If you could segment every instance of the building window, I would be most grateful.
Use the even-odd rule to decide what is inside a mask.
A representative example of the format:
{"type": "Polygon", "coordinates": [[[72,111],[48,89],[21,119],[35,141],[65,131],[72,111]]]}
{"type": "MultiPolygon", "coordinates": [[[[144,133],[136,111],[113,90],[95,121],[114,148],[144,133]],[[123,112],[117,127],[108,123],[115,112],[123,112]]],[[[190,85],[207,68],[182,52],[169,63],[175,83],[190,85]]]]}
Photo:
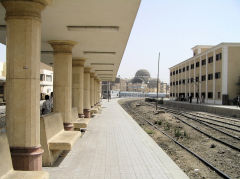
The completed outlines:
{"type": "Polygon", "coordinates": [[[202,92],[201,97],[204,98],[205,98],[205,92],[202,92]]]}
{"type": "Polygon", "coordinates": [[[189,66],[185,67],[187,68],[187,71],[189,71],[189,66]]]}
{"type": "Polygon", "coordinates": [[[209,99],[213,98],[213,93],[212,92],[208,92],[208,98],[211,98],[209,99]]]}
{"type": "Polygon", "coordinates": [[[221,97],[221,92],[218,92],[217,94],[217,98],[220,99],[221,97]]]}
{"type": "Polygon", "coordinates": [[[196,77],[196,82],[200,81],[199,80],[199,77],[196,77]]]}
{"type": "Polygon", "coordinates": [[[206,59],[205,59],[203,60],[202,61],[202,66],[206,65],[206,59]]]}
{"type": "Polygon", "coordinates": [[[213,57],[209,57],[208,59],[208,63],[212,63],[213,61],[213,57]]]}
{"type": "Polygon", "coordinates": [[[217,79],[221,78],[221,74],[222,73],[218,72],[216,73],[215,74],[215,79],[217,79]]]}
{"type": "Polygon", "coordinates": [[[170,82],[170,86],[172,86],[172,82],[170,82]]]}
{"type": "Polygon", "coordinates": [[[205,81],[206,79],[206,75],[203,75],[202,77],[202,81],[205,81]]]}
{"type": "Polygon", "coordinates": [[[183,72],[185,72],[185,66],[183,69],[183,72]]]}
{"type": "Polygon", "coordinates": [[[172,72],[170,72],[170,76],[172,76],[172,72]]]}
{"type": "Polygon", "coordinates": [[[46,81],[51,82],[52,82],[52,76],[50,75],[46,75],[46,81]]]}
{"type": "Polygon", "coordinates": [[[194,81],[194,78],[191,78],[191,83],[195,82],[194,81]]]}
{"type": "Polygon", "coordinates": [[[173,71],[173,75],[175,75],[175,71],[173,71]]]}
{"type": "Polygon", "coordinates": [[[172,97],[172,93],[170,93],[170,97],[172,97]]]}
{"type": "Polygon", "coordinates": [[[184,80],[183,78],[182,83],[185,84],[185,79],[184,80]]]}
{"type": "Polygon", "coordinates": [[[191,69],[194,69],[194,64],[191,64],[191,69]]]}
{"type": "Polygon", "coordinates": [[[189,81],[191,80],[187,79],[187,83],[189,83],[189,81]]]}
{"type": "Polygon", "coordinates": [[[199,66],[199,62],[196,62],[196,68],[200,67],[199,66]]]}
{"type": "Polygon", "coordinates": [[[173,86],[175,86],[175,82],[173,82],[173,86]]]}
{"type": "Polygon", "coordinates": [[[173,97],[175,97],[175,93],[173,93],[173,97]]]}
{"type": "Polygon", "coordinates": [[[178,85],[178,81],[176,81],[176,85],[178,85]]]}
{"type": "Polygon", "coordinates": [[[40,81],[45,81],[45,75],[44,74],[40,74],[40,81]]]}
{"type": "Polygon", "coordinates": [[[212,80],[213,78],[213,74],[208,74],[208,80],[212,80]]]}
{"type": "Polygon", "coordinates": [[[178,70],[176,70],[176,74],[178,74],[178,70]]]}
{"type": "Polygon", "coordinates": [[[0,94],[4,94],[4,86],[0,86],[0,94]]]}
{"type": "Polygon", "coordinates": [[[223,59],[222,58],[222,53],[218,53],[220,54],[216,54],[216,61],[223,59]]]}

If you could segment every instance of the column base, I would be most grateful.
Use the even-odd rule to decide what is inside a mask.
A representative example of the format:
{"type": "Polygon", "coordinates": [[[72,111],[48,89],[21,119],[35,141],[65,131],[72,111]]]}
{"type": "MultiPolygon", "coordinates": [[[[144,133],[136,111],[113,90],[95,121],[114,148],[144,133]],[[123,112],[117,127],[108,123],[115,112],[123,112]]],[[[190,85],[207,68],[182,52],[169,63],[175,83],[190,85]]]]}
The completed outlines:
{"type": "Polygon", "coordinates": [[[45,151],[40,147],[10,147],[11,156],[12,158],[12,162],[14,170],[33,171],[41,171],[42,169],[42,153],[45,151]]]}
{"type": "Polygon", "coordinates": [[[90,118],[91,117],[90,110],[88,109],[84,109],[84,117],[86,118],[90,118]]]}
{"type": "Polygon", "coordinates": [[[64,127],[64,130],[67,131],[74,131],[74,125],[71,123],[63,123],[64,127]]]}

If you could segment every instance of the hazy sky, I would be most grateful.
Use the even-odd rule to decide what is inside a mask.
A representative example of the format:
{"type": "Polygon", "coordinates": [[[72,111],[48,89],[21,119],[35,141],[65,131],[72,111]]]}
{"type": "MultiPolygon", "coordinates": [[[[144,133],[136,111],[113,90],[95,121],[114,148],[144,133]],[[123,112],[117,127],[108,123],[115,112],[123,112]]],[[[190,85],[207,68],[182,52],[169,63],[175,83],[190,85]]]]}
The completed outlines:
{"type": "MultiPolygon", "coordinates": [[[[216,45],[222,42],[240,42],[240,0],[142,0],[142,2],[133,28],[122,62],[118,74],[122,77],[132,78],[138,69],[147,69],[153,78],[157,76],[157,64],[158,52],[161,51],[160,72],[160,79],[166,82],[169,82],[169,72],[168,68],[192,56],[191,48],[196,45],[216,45]]],[[[5,47],[0,44],[0,61],[5,61],[5,47]]]]}
{"type": "Polygon", "coordinates": [[[119,75],[122,77],[130,77],[134,76],[137,70],[143,68],[148,70],[153,78],[157,76],[157,64],[158,52],[161,51],[160,68],[160,80],[167,82],[169,82],[169,72],[168,68],[192,56],[192,52],[191,48],[196,45],[216,45],[222,42],[240,42],[240,0],[142,0],[142,1],[125,53],[119,71],[119,75]]]}

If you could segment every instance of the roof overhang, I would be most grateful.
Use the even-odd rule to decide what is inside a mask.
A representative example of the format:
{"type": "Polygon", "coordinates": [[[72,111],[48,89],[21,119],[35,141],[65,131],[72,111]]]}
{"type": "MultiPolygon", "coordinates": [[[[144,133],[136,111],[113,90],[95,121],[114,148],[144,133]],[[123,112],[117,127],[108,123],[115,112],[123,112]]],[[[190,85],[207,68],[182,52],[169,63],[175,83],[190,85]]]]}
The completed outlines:
{"type": "MultiPolygon", "coordinates": [[[[53,0],[45,9],[42,13],[42,33],[41,56],[41,61],[49,65],[53,65],[53,50],[48,43],[49,40],[70,40],[77,41],[78,44],[73,48],[73,57],[86,59],[85,67],[91,67],[93,72],[94,70],[98,76],[100,80],[106,77],[109,79],[109,73],[113,76],[111,78],[114,82],[124,52],[127,44],[128,40],[141,0],[106,0],[102,1],[98,0],[53,0]],[[104,74],[108,74],[107,76],[102,75],[104,74]]],[[[0,42],[4,44],[6,43],[5,10],[0,4],[0,42]]]]}

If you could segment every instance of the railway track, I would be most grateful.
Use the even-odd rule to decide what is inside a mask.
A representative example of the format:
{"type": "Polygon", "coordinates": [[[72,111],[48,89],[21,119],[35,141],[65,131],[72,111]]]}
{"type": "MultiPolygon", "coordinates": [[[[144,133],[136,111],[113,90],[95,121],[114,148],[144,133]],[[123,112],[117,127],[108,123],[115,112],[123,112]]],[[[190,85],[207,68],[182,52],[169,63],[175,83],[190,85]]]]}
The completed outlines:
{"type": "Polygon", "coordinates": [[[209,114],[200,112],[196,113],[204,116],[214,117],[220,119],[226,119],[230,121],[239,122],[240,122],[240,119],[238,118],[231,117],[221,116],[220,115],[218,116],[213,114],[209,114]]]}
{"type": "Polygon", "coordinates": [[[149,121],[150,120],[144,119],[142,118],[141,114],[140,114],[135,111],[131,110],[131,103],[135,102],[137,101],[133,101],[123,104],[123,105],[136,116],[139,116],[139,120],[140,119],[148,124],[156,130],[157,130],[170,139],[175,143],[185,150],[198,159],[205,165],[212,169],[214,171],[220,176],[226,179],[230,179],[230,177],[225,173],[219,169],[215,167],[214,166],[214,165],[209,162],[205,159],[200,156],[196,153],[194,152],[190,149],[179,142],[165,132],[159,128],[154,124],[149,121]]]}
{"type": "MultiPolygon", "coordinates": [[[[240,147],[235,145],[236,144],[240,144],[240,140],[239,136],[236,136],[217,128],[210,125],[208,123],[213,124],[210,122],[208,122],[197,119],[195,115],[194,117],[189,116],[187,112],[183,111],[176,110],[172,109],[169,109],[165,107],[159,107],[167,112],[172,114],[176,119],[187,125],[197,131],[214,140],[226,146],[239,152],[240,152],[240,147]],[[205,129],[205,130],[200,129],[200,126],[195,124],[196,125],[190,124],[192,123],[188,121],[190,120],[196,122],[210,129],[211,130],[205,129]],[[218,133],[214,136],[210,134],[209,133],[210,130],[216,131],[215,134],[216,132],[218,133]]],[[[227,126],[218,125],[218,126],[227,128],[235,131],[240,132],[239,130],[231,128],[225,127],[227,126]]],[[[152,103],[151,105],[154,107],[152,103]]]]}
{"type": "Polygon", "coordinates": [[[220,124],[215,123],[218,122],[217,120],[209,118],[204,118],[203,116],[199,116],[191,113],[190,112],[182,111],[171,108],[167,107],[169,108],[163,107],[158,107],[165,110],[166,110],[166,111],[175,113],[189,118],[190,119],[195,119],[204,123],[205,123],[215,126],[227,129],[231,131],[234,131],[240,133],[240,125],[234,124],[232,124],[228,122],[221,121],[219,122],[220,124]],[[211,122],[214,121],[216,122],[211,122]]]}
{"type": "MultiPolygon", "coordinates": [[[[200,114],[199,112],[196,114],[190,113],[192,112],[182,111],[183,112],[190,115],[200,118],[207,120],[216,122],[218,123],[227,125],[233,127],[240,128],[240,118],[239,120],[237,119],[229,119],[227,116],[226,118],[219,116],[200,114]],[[232,123],[231,123],[228,121],[232,121],[232,123]],[[217,120],[217,119],[221,119],[222,120],[217,120]],[[227,120],[228,122],[226,122],[227,120]]],[[[175,109],[171,107],[160,107],[163,109],[171,109],[176,111],[176,109],[175,109]]],[[[177,110],[179,111],[180,111],[182,110],[177,110]]],[[[152,105],[154,104],[149,104],[152,105]]],[[[239,129],[238,131],[240,131],[239,129]]]]}

